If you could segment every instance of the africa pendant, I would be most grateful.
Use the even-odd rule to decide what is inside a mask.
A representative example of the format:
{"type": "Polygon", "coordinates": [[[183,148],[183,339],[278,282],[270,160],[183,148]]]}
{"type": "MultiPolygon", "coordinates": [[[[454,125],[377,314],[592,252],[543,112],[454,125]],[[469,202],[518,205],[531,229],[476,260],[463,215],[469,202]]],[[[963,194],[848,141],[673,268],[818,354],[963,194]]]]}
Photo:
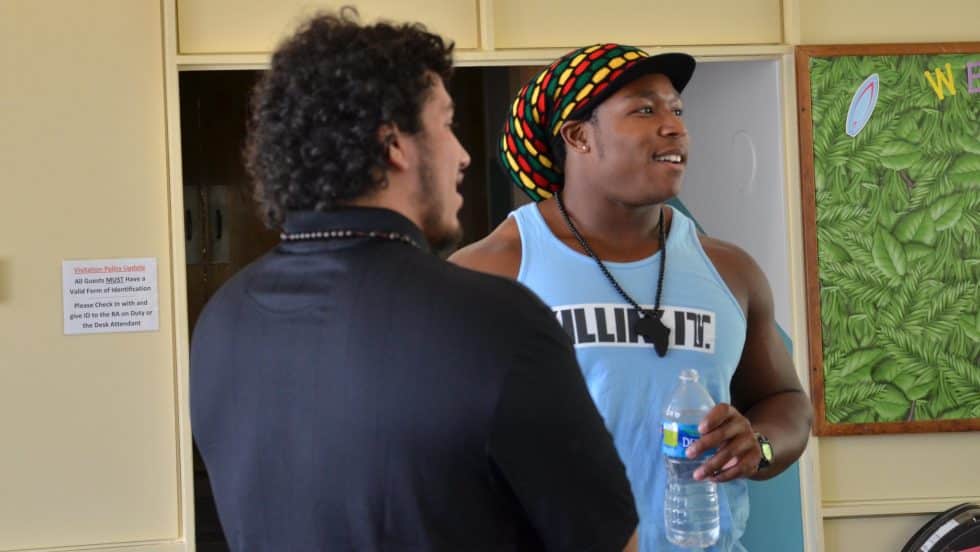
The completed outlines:
{"type": "Polygon", "coordinates": [[[656,352],[660,357],[664,357],[667,353],[669,341],[670,329],[665,326],[661,320],[662,311],[655,312],[646,310],[644,316],[636,321],[635,326],[637,333],[644,336],[647,340],[653,343],[656,352]]]}

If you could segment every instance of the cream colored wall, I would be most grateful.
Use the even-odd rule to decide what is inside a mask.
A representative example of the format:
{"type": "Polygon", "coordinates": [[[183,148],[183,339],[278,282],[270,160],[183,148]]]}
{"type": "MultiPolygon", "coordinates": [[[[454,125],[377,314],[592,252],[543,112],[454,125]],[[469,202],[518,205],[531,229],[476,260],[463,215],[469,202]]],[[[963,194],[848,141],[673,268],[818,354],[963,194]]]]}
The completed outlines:
{"type": "Polygon", "coordinates": [[[896,550],[929,518],[922,514],[935,514],[963,502],[980,502],[980,476],[976,469],[976,459],[980,453],[980,442],[975,433],[935,433],[922,434],[834,437],[819,438],[819,457],[825,549],[829,552],[884,552],[896,550]]]}
{"type": "Polygon", "coordinates": [[[165,111],[162,4],[154,0],[1,0],[0,5],[0,172],[4,206],[0,227],[0,550],[41,550],[54,547],[108,549],[125,544],[128,550],[182,550],[182,525],[179,433],[175,362],[165,111]],[[64,336],[62,324],[62,260],[153,256],[157,260],[159,277],[159,332],[64,336]]]}
{"type": "MultiPolygon", "coordinates": [[[[980,501],[980,475],[975,460],[980,454],[980,440],[975,433],[826,437],[819,439],[819,474],[825,550],[829,552],[882,552],[898,550],[931,515],[963,501],[980,501]]],[[[924,3],[919,0],[798,0],[800,42],[804,44],[980,41],[980,3],[976,0],[940,0],[924,3]]]]}
{"type": "Polygon", "coordinates": [[[976,0],[939,0],[927,2],[915,0],[799,0],[801,41],[805,44],[863,43],[926,42],[980,41],[980,27],[977,16],[980,12],[980,3],[976,0]]]}
{"type": "Polygon", "coordinates": [[[892,516],[878,517],[848,518],[831,519],[824,523],[824,550],[828,552],[849,551],[871,552],[880,551],[898,552],[914,532],[932,517],[927,515],[897,517],[892,516]]]}

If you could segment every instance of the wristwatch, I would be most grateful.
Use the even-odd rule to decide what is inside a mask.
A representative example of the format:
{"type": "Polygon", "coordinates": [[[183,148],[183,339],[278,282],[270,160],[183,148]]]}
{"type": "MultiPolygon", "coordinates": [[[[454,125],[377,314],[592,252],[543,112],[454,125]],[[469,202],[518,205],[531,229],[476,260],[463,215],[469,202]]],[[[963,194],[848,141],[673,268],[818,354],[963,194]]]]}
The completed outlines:
{"type": "Polygon", "coordinates": [[[771,443],[765,436],[757,432],[755,435],[760,447],[761,454],[761,458],[757,468],[757,471],[761,470],[770,466],[774,457],[771,443]]]}

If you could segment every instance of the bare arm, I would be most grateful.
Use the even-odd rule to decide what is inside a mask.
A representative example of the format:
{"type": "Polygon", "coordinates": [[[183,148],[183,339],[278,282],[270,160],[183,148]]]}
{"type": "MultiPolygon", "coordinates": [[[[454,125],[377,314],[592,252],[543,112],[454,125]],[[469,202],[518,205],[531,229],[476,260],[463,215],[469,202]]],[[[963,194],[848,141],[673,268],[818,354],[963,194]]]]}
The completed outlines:
{"type": "Polygon", "coordinates": [[[773,444],[774,460],[771,466],[752,477],[759,480],[771,478],[783,471],[799,458],[807,443],[813,416],[810,400],[803,390],[790,357],[775,324],[772,293],[768,282],[760,268],[749,257],[746,273],[750,281],[747,338],[746,345],[732,383],[733,402],[751,422],[754,430],[767,436],[773,444]]]}
{"type": "Polygon", "coordinates": [[[453,253],[448,260],[462,267],[512,279],[516,279],[520,268],[521,258],[521,241],[516,223],[512,218],[508,218],[502,223],[488,236],[453,253]]]}
{"type": "Polygon", "coordinates": [[[630,539],[624,548],[623,552],[639,552],[638,541],[638,529],[634,531],[634,532],[630,539]]]}
{"type": "Polygon", "coordinates": [[[703,464],[701,476],[716,474],[712,479],[721,482],[741,477],[763,480],[776,476],[798,459],[806,446],[813,416],[809,399],[803,390],[793,366],[791,358],[778,332],[774,317],[772,292],[765,276],[750,255],[736,247],[711,240],[706,246],[709,255],[742,305],[747,317],[746,343],[731,384],[733,405],[719,404],[704,418],[702,441],[692,447],[694,456],[711,447],[719,447],[718,453],[703,464]],[[761,471],[756,470],[762,453],[755,437],[756,432],[762,433],[772,442],[774,456],[771,466],[761,471]]]}

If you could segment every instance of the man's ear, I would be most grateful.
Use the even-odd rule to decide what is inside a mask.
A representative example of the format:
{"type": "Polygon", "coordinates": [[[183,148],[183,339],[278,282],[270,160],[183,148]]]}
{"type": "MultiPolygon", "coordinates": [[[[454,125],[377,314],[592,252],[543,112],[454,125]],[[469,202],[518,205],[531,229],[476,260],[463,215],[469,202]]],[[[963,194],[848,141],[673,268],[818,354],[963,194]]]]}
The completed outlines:
{"type": "Polygon", "coordinates": [[[412,158],[410,141],[408,135],[401,132],[395,124],[391,123],[380,126],[378,133],[378,139],[382,144],[385,151],[386,158],[389,168],[397,170],[405,170],[410,167],[412,158]]]}
{"type": "Polygon", "coordinates": [[[575,120],[564,123],[559,132],[565,145],[566,152],[576,151],[581,153],[588,152],[590,148],[591,134],[585,120],[575,120]]]}

